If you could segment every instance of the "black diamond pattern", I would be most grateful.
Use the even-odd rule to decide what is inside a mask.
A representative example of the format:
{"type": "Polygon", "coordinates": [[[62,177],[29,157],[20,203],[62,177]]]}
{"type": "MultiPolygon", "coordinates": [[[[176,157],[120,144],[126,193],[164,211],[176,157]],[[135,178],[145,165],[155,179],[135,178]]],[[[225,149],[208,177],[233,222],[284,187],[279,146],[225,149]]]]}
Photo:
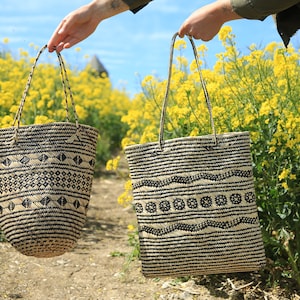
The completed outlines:
{"type": "Polygon", "coordinates": [[[66,198],[62,196],[63,197],[60,197],[57,201],[61,206],[65,206],[65,205],[67,202],[66,198]]]}
{"type": "Polygon", "coordinates": [[[62,161],[66,160],[67,157],[66,156],[64,153],[60,153],[57,157],[58,160],[62,161]]]}
{"type": "Polygon", "coordinates": [[[30,208],[32,203],[33,202],[29,199],[24,199],[22,203],[22,205],[26,208],[30,208]]]}
{"type": "Polygon", "coordinates": [[[80,202],[77,200],[75,200],[73,204],[76,209],[78,209],[80,206],[80,202]]]}
{"type": "Polygon", "coordinates": [[[26,156],[22,157],[23,158],[19,161],[23,164],[26,164],[31,160],[26,156]]]}
{"type": "Polygon", "coordinates": [[[76,164],[79,165],[83,162],[82,158],[79,156],[75,156],[73,159],[76,164]]]}
{"type": "Polygon", "coordinates": [[[51,199],[51,198],[47,196],[48,197],[44,197],[40,202],[43,206],[46,206],[50,203],[51,199]]]}
{"type": "Polygon", "coordinates": [[[6,158],[2,163],[3,165],[8,166],[11,164],[11,160],[8,158],[6,158]]]}
{"type": "Polygon", "coordinates": [[[11,211],[13,211],[15,207],[15,204],[12,202],[10,202],[8,206],[8,209],[11,211]]]}
{"type": "Polygon", "coordinates": [[[42,154],[38,159],[42,162],[44,162],[48,160],[48,156],[46,154],[42,154]]]}
{"type": "Polygon", "coordinates": [[[93,159],[89,161],[90,166],[93,167],[95,166],[95,160],[93,159]]]}

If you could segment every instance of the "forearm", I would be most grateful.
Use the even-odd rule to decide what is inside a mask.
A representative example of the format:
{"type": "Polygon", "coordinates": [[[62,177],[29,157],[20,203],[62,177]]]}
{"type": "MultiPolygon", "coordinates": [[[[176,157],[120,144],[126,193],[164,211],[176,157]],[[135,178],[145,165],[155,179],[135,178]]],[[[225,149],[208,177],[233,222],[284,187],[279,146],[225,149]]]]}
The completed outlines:
{"type": "Polygon", "coordinates": [[[125,11],[129,10],[129,6],[124,2],[121,0],[94,0],[88,4],[86,5],[89,7],[89,11],[91,11],[93,15],[93,18],[99,21],[100,22],[105,19],[109,18],[113,16],[121,13],[125,11]]]}
{"type": "Polygon", "coordinates": [[[219,0],[213,3],[214,7],[214,10],[221,22],[223,23],[234,20],[241,19],[242,17],[233,10],[232,4],[230,0],[219,0]]]}

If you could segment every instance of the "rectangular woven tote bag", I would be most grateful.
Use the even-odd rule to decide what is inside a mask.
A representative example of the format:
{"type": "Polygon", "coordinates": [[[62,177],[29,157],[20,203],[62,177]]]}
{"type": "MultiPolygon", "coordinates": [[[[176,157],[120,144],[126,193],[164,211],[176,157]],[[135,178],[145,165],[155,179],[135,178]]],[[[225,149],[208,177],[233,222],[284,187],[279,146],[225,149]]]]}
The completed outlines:
{"type": "Polygon", "coordinates": [[[129,165],[133,189],[134,206],[137,214],[142,272],[147,277],[178,276],[196,275],[254,271],[260,269],[265,263],[265,255],[256,204],[250,147],[250,138],[248,132],[235,132],[220,134],[215,134],[210,102],[204,81],[202,77],[194,41],[190,38],[194,53],[210,116],[213,134],[195,137],[185,137],[163,140],[163,131],[167,100],[171,76],[171,69],[174,46],[177,34],[172,39],[168,82],[161,116],[159,140],[156,142],[127,146],[125,152],[129,165]]]}
{"type": "Polygon", "coordinates": [[[66,100],[67,121],[38,125],[30,125],[20,126],[22,111],[38,59],[47,46],[44,46],[39,52],[33,65],[12,127],[0,130],[0,226],[7,240],[22,254],[39,257],[50,257],[60,255],[74,248],[79,238],[86,219],[86,215],[90,197],[94,170],[98,132],[95,128],[85,125],[79,124],[72,95],[64,63],[61,55],[57,52],[66,100]],[[69,122],[68,103],[68,98],[70,98],[75,122],[69,122]]]}

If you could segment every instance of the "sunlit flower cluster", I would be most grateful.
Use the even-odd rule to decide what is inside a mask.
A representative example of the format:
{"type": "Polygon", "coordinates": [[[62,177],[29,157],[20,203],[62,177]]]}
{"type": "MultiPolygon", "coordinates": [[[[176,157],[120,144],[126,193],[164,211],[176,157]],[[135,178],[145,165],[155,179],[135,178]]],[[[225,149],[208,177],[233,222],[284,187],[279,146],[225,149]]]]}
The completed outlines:
{"type": "Polygon", "coordinates": [[[114,158],[107,161],[106,166],[106,170],[111,171],[115,171],[118,167],[120,159],[120,156],[118,156],[114,158]]]}

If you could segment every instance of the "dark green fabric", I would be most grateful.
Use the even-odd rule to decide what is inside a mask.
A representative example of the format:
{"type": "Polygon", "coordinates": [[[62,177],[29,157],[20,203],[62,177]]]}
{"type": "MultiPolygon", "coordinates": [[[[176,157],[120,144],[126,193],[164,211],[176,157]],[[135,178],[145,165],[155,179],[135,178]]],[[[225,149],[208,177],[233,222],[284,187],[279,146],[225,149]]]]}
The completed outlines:
{"type": "Polygon", "coordinates": [[[300,2],[299,0],[231,0],[231,4],[235,12],[242,17],[248,19],[256,19],[261,20],[265,19],[268,15],[276,14],[282,11],[287,9],[292,6],[299,4],[300,2]]]}
{"type": "Polygon", "coordinates": [[[247,19],[253,19],[264,20],[268,15],[276,14],[276,21],[277,29],[286,47],[287,46],[291,38],[296,32],[300,27],[300,0],[231,0],[231,4],[235,12],[240,16],[247,19]]]}
{"type": "Polygon", "coordinates": [[[291,7],[283,11],[278,13],[276,16],[277,29],[286,47],[289,43],[290,42],[290,38],[296,33],[299,28],[300,30],[300,4],[291,7]]]}
{"type": "Polygon", "coordinates": [[[148,4],[151,0],[122,0],[123,2],[127,4],[132,12],[135,13],[137,12],[148,4]]]}

